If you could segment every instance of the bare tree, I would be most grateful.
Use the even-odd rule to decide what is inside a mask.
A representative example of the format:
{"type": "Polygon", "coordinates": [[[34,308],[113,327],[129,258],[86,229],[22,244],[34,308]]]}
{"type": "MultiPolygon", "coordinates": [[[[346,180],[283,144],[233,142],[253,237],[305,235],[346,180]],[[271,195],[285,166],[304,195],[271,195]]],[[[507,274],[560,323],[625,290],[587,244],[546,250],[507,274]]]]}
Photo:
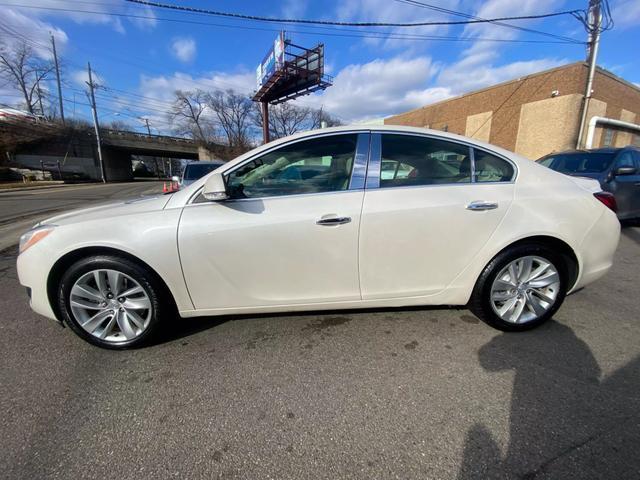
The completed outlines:
{"type": "Polygon", "coordinates": [[[252,124],[252,117],[253,109],[252,102],[244,95],[238,94],[231,90],[225,91],[217,91],[208,96],[208,104],[215,115],[220,126],[226,136],[228,145],[232,147],[247,148],[251,142],[251,137],[250,132],[252,124]]]}
{"type": "Polygon", "coordinates": [[[322,107],[312,111],[311,128],[312,129],[322,128],[324,126],[328,127],[339,126],[343,123],[337,118],[329,114],[322,107]]]}
{"type": "Polygon", "coordinates": [[[206,116],[208,93],[198,89],[194,91],[187,91],[177,90],[175,93],[175,98],[169,115],[169,119],[175,126],[178,133],[182,135],[190,135],[194,140],[205,141],[211,140],[212,135],[212,127],[206,116]]]}
{"type": "MultiPolygon", "coordinates": [[[[269,107],[269,122],[270,138],[275,139],[294,134],[300,131],[321,128],[324,121],[327,126],[336,126],[341,125],[340,121],[325,112],[322,108],[318,109],[314,109],[307,107],[300,107],[287,102],[279,104],[269,107]]],[[[259,104],[255,104],[253,118],[255,125],[262,130],[263,120],[261,109],[259,104]]]]}
{"type": "Polygon", "coordinates": [[[33,49],[24,42],[3,43],[0,47],[0,80],[2,86],[12,88],[20,92],[24,102],[24,107],[29,113],[34,114],[38,113],[44,115],[44,108],[42,102],[43,91],[40,84],[54,69],[53,62],[39,57],[34,53],[33,49]]]}

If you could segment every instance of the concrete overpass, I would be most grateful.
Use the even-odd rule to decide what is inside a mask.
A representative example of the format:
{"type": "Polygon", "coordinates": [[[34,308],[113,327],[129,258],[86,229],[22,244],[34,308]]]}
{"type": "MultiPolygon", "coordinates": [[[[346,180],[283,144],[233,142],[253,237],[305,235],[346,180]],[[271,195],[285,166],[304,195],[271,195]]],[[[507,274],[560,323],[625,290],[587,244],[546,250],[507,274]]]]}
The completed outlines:
{"type": "MultiPolygon", "coordinates": [[[[15,161],[26,168],[51,170],[55,176],[59,167],[64,174],[71,174],[94,180],[102,180],[97,152],[97,143],[93,130],[69,131],[43,132],[42,138],[21,145],[14,155],[15,161]]],[[[159,135],[151,135],[128,131],[101,129],[101,142],[103,162],[107,181],[124,181],[134,179],[131,165],[132,155],[200,160],[208,160],[215,157],[207,148],[189,139],[159,135]]]]}

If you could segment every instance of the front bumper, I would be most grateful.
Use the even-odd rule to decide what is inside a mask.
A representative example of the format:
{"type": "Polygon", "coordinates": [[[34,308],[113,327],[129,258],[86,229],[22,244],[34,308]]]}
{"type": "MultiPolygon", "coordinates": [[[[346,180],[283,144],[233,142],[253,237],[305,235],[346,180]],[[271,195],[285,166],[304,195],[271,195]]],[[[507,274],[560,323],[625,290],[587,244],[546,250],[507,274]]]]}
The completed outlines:
{"type": "Polygon", "coordinates": [[[51,307],[48,296],[47,285],[48,275],[52,268],[51,260],[52,256],[47,254],[46,249],[41,249],[36,245],[18,256],[17,261],[17,271],[20,284],[26,288],[30,306],[35,312],[53,320],[60,321],[51,307]]]}

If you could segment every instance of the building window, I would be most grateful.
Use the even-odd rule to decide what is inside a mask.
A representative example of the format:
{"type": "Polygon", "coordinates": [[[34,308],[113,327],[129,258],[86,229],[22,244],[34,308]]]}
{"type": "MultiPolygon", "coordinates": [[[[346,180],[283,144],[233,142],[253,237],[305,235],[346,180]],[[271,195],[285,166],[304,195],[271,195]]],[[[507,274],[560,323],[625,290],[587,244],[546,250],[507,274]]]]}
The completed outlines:
{"type": "Polygon", "coordinates": [[[607,147],[612,145],[614,130],[609,128],[604,130],[603,137],[602,146],[607,147]]]}

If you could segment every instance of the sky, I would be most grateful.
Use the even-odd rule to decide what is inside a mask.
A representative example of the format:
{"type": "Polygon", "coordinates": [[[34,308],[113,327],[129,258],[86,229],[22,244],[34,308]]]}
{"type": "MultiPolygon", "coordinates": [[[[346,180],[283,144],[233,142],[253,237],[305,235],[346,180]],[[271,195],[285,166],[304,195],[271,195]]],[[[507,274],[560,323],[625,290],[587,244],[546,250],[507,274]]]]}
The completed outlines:
{"type": "MultiPolygon", "coordinates": [[[[90,119],[86,96],[86,64],[90,61],[100,86],[95,95],[101,122],[124,121],[137,130],[146,129],[143,118],[148,118],[153,133],[167,133],[172,129],[166,114],[176,89],[233,90],[249,95],[256,89],[255,70],[281,29],[296,44],[311,47],[324,42],[326,70],[333,78],[333,85],[323,92],[299,98],[297,105],[321,107],[347,124],[388,116],[490,85],[586,58],[585,44],[557,42],[556,38],[490,24],[401,28],[317,27],[241,20],[162,10],[118,0],[0,0],[0,45],[26,39],[44,59],[50,56],[50,34],[55,36],[63,71],[63,95],[66,115],[90,119]],[[393,38],[374,38],[372,31],[397,35],[393,38]]],[[[406,22],[457,20],[462,19],[396,0],[315,0],[251,1],[159,0],[167,3],[277,18],[296,18],[347,21],[406,22]]],[[[640,64],[636,47],[640,44],[640,0],[610,0],[615,27],[602,35],[598,65],[640,86],[640,64]]],[[[429,3],[484,18],[535,14],[586,8],[588,1],[528,0],[422,0],[429,3]]],[[[566,15],[552,18],[510,22],[516,25],[582,41],[587,40],[583,25],[571,16],[566,15]]],[[[17,99],[14,92],[0,84],[0,103],[14,105],[17,99]]],[[[43,88],[55,95],[55,84],[48,82],[43,88]]]]}

